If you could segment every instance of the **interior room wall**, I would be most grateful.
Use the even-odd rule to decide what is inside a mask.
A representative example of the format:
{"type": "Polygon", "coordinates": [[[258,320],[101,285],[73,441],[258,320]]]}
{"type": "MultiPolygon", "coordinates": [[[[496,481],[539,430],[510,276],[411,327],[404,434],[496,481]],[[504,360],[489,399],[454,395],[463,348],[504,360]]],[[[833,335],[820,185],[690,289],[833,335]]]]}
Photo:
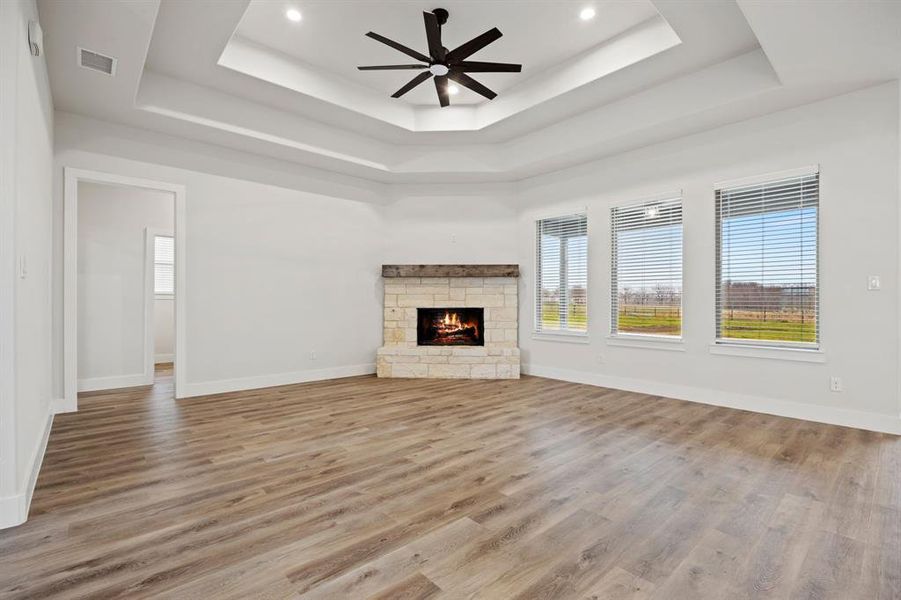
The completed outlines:
{"type": "Polygon", "coordinates": [[[64,115],[57,129],[57,166],[74,166],[185,184],[188,190],[188,358],[191,395],[371,371],[372,351],[381,344],[379,264],[395,262],[517,262],[523,267],[520,341],[526,366],[536,374],[871,428],[898,427],[898,336],[885,334],[885,322],[898,322],[898,86],[892,83],[660,144],[514,184],[454,184],[378,186],[326,174],[311,184],[307,173],[294,179],[274,160],[272,168],[233,169],[241,178],[224,177],[234,152],[194,143],[183,157],[191,169],[171,167],[178,139],[64,115]],[[709,354],[713,335],[713,183],[722,180],[794,168],[818,163],[822,171],[821,257],[824,364],[709,354]],[[608,207],[673,189],[682,189],[685,206],[685,352],[675,352],[608,345],[609,274],[608,207]],[[591,337],[582,345],[531,339],[534,217],[588,206],[591,236],[591,337]],[[867,274],[882,274],[883,290],[875,294],[864,289],[867,274]],[[829,376],[843,377],[845,392],[828,392],[829,376]],[[335,334],[352,335],[353,344],[339,343],[335,334]],[[862,201],[874,210],[857,211],[862,201]]]}
{"type": "Polygon", "coordinates": [[[37,8],[32,0],[16,0],[0,3],[0,167],[0,185],[2,256],[0,306],[0,360],[3,364],[0,381],[0,527],[23,521],[52,420],[52,365],[50,317],[51,311],[51,278],[53,111],[52,101],[44,58],[31,56],[27,41],[27,22],[38,19],[37,8]]]}
{"type": "Polygon", "coordinates": [[[171,193],[139,188],[80,182],[78,192],[78,368],[79,388],[85,390],[107,389],[145,384],[145,302],[145,229],[172,231],[174,226],[174,197],[171,193]]]}
{"type": "MultiPolygon", "coordinates": [[[[132,160],[81,149],[81,144],[90,143],[91,134],[71,135],[63,132],[63,143],[57,145],[56,212],[61,220],[63,166],[67,166],[184,185],[186,189],[186,277],[186,396],[373,372],[375,350],[381,343],[381,282],[379,270],[383,229],[380,205],[198,171],[163,166],[168,147],[159,148],[160,163],[132,160]]],[[[209,147],[208,161],[220,158],[216,147],[209,147]]]]}
{"type": "Polygon", "coordinates": [[[164,363],[173,362],[175,349],[175,302],[174,297],[156,297],[154,301],[154,363],[164,363]]]}
{"type": "Polygon", "coordinates": [[[511,263],[517,260],[516,231],[517,210],[508,186],[487,185],[473,186],[444,186],[439,184],[429,189],[414,188],[397,190],[381,212],[385,223],[383,264],[424,263],[453,264],[462,263],[511,263]]]}
{"type": "Polygon", "coordinates": [[[899,169],[898,85],[894,82],[646,148],[522,183],[519,197],[523,205],[518,234],[524,288],[520,319],[523,357],[528,373],[820,420],[899,431],[898,377],[899,169]],[[820,168],[820,240],[821,346],[826,361],[820,364],[765,358],[712,355],[709,348],[715,337],[714,310],[715,274],[714,183],[721,181],[818,164],[820,168]],[[609,341],[610,281],[609,207],[674,190],[682,190],[684,217],[684,352],[610,345],[609,341]],[[556,212],[561,213],[587,207],[589,222],[589,339],[586,345],[533,338],[534,219],[556,212]],[[867,276],[875,273],[882,277],[882,291],[867,291],[867,276]],[[842,377],[844,392],[830,392],[830,376],[842,377]]]}

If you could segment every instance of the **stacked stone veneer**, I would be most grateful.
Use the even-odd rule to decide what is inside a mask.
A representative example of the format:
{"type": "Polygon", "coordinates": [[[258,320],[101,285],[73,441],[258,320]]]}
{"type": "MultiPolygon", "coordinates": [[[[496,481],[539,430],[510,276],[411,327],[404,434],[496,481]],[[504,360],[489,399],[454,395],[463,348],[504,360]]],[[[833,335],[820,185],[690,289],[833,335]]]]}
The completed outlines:
{"type": "Polygon", "coordinates": [[[518,279],[514,277],[423,277],[399,278],[384,279],[384,346],[377,350],[377,373],[379,377],[514,379],[520,377],[520,353],[518,347],[518,279]],[[484,346],[417,346],[417,308],[484,307],[484,346]]]}

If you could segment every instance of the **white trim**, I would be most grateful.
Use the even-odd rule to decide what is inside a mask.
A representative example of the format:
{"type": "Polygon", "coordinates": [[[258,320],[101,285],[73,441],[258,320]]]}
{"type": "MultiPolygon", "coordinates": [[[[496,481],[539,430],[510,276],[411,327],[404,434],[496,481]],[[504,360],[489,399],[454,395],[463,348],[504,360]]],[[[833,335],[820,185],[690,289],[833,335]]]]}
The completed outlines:
{"type": "Polygon", "coordinates": [[[64,167],[64,260],[63,311],[64,317],[63,330],[63,367],[64,375],[62,412],[77,411],[77,394],[79,390],[77,371],[77,282],[78,183],[82,181],[127,187],[136,187],[174,193],[175,199],[175,224],[176,266],[176,302],[175,313],[176,329],[175,396],[181,398],[187,382],[186,363],[186,296],[185,281],[186,189],[184,185],[70,167],[64,167]]]}
{"type": "Polygon", "coordinates": [[[339,378],[373,374],[376,370],[374,362],[369,364],[353,365],[266,375],[254,376],[242,378],[193,383],[187,385],[185,397],[191,397],[263,388],[339,378]]]}
{"type": "Polygon", "coordinates": [[[709,347],[710,354],[752,358],[771,359],[815,363],[826,363],[826,355],[822,350],[816,349],[781,347],[760,345],[740,344],[712,343],[709,347]]]}
{"type": "Polygon", "coordinates": [[[550,208],[544,208],[539,211],[535,211],[528,213],[533,221],[551,219],[583,214],[587,217],[590,207],[586,204],[579,203],[574,205],[566,204],[557,206],[550,208]]]}
{"type": "Polygon", "coordinates": [[[717,182],[713,186],[715,190],[726,188],[741,187],[761,184],[779,180],[816,174],[820,172],[819,164],[796,168],[761,174],[717,182]]]}
{"type": "Polygon", "coordinates": [[[28,476],[23,488],[13,495],[0,498],[0,529],[11,527],[24,523],[27,519],[34,490],[45,453],[54,418],[54,414],[51,409],[48,413],[42,433],[32,451],[27,468],[28,476]]]}
{"type": "MultiPolygon", "coordinates": [[[[144,363],[145,385],[152,385],[154,381],[156,362],[170,362],[168,361],[159,361],[155,355],[155,302],[160,297],[155,292],[155,237],[159,236],[174,237],[172,230],[149,227],[145,227],[144,231],[145,239],[145,250],[144,264],[145,272],[144,317],[145,321],[144,334],[144,363]]],[[[174,294],[166,296],[174,300],[174,294]]],[[[177,255],[177,247],[175,251],[177,255]]]]}
{"type": "MultiPolygon", "coordinates": [[[[531,297],[531,326],[533,339],[541,339],[548,335],[552,341],[557,336],[583,336],[587,338],[587,329],[590,324],[590,300],[592,296],[590,292],[591,281],[590,270],[590,247],[589,208],[586,204],[574,212],[568,212],[556,209],[546,215],[532,216],[532,259],[533,271],[531,297]],[[539,240],[535,228],[540,221],[578,215],[584,215],[586,222],[586,248],[588,248],[586,258],[586,332],[582,333],[574,330],[566,330],[554,332],[548,332],[538,329],[538,281],[541,267],[538,258],[538,248],[539,240]]],[[[558,339],[558,341],[571,341],[575,343],[588,343],[587,341],[558,339]]]]}
{"type": "Polygon", "coordinates": [[[887,433],[901,436],[901,419],[893,415],[874,413],[739,394],[712,389],[670,384],[664,382],[634,379],[589,372],[523,364],[523,373],[535,376],[634,392],[785,417],[887,433]]]}
{"type": "Polygon", "coordinates": [[[658,350],[685,352],[684,340],[680,337],[670,337],[654,335],[636,334],[621,334],[609,334],[606,341],[608,346],[614,346],[658,350]]]}
{"type": "Polygon", "coordinates": [[[73,412],[68,406],[64,398],[58,398],[51,401],[51,409],[54,414],[65,414],[63,413],[73,412]]]}
{"type": "Polygon", "coordinates": [[[153,384],[152,373],[151,371],[151,379],[148,383],[145,373],[141,373],[125,375],[79,379],[77,385],[78,392],[102,391],[115,389],[148,386],[153,384]]]}
{"type": "Polygon", "coordinates": [[[615,201],[609,202],[608,209],[619,208],[627,208],[633,206],[668,200],[683,200],[683,190],[679,189],[664,193],[656,193],[638,197],[631,200],[621,202],[615,201]]]}
{"type": "MultiPolygon", "coordinates": [[[[154,275],[152,282],[153,295],[155,296],[155,299],[174,299],[175,293],[162,293],[156,292],[155,285],[155,270],[156,266],[155,247],[155,237],[167,237],[173,239],[173,253],[177,252],[174,243],[174,233],[169,229],[163,229],[148,227],[144,229],[149,238],[147,241],[147,250],[150,256],[149,264],[154,275]]],[[[174,266],[174,253],[173,255],[173,268],[174,266]]]]}
{"type": "Polygon", "coordinates": [[[590,339],[588,334],[558,332],[560,333],[542,332],[533,331],[531,337],[535,340],[540,341],[585,344],[590,344],[590,339]]]}
{"type": "Polygon", "coordinates": [[[175,353],[159,353],[154,355],[154,364],[174,362],[175,353]]]}

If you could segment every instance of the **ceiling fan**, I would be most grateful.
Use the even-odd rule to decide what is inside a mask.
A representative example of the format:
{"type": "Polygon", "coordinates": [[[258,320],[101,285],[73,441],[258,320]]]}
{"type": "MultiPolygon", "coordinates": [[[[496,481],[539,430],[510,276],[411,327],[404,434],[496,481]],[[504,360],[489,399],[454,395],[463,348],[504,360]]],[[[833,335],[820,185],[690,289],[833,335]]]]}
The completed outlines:
{"type": "Polygon", "coordinates": [[[468,61],[468,57],[500,38],[503,34],[495,27],[450,51],[441,44],[441,28],[447,21],[449,12],[441,7],[429,12],[424,12],[423,15],[429,51],[426,55],[371,31],[365,35],[385,44],[425,64],[382,65],[374,66],[359,66],[358,70],[424,70],[393,94],[392,98],[398,98],[433,76],[436,90],[441,107],[450,105],[448,85],[450,79],[489,99],[495,98],[497,94],[471,77],[466,73],[481,72],[521,72],[522,64],[468,61]]]}

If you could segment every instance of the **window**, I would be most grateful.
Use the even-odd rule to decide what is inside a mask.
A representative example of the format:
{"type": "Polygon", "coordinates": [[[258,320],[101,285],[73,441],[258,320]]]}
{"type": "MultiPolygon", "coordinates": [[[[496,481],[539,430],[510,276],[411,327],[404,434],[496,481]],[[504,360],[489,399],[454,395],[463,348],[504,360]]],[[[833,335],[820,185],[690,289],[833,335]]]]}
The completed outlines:
{"type": "Polygon", "coordinates": [[[154,236],[154,291],[156,295],[174,295],[174,238],[170,236],[160,236],[154,236]]]}
{"type": "Polygon", "coordinates": [[[680,337],[682,328],[682,206],[681,197],[611,208],[612,247],[611,334],[637,334],[680,337]]]}
{"type": "Polygon", "coordinates": [[[536,221],[536,280],[535,326],[536,332],[587,334],[587,217],[584,213],[536,221]]]}
{"type": "Polygon", "coordinates": [[[809,172],[769,182],[722,188],[716,191],[717,267],[716,325],[718,342],[786,346],[817,347],[819,340],[818,311],[818,172],[809,172]]]}

